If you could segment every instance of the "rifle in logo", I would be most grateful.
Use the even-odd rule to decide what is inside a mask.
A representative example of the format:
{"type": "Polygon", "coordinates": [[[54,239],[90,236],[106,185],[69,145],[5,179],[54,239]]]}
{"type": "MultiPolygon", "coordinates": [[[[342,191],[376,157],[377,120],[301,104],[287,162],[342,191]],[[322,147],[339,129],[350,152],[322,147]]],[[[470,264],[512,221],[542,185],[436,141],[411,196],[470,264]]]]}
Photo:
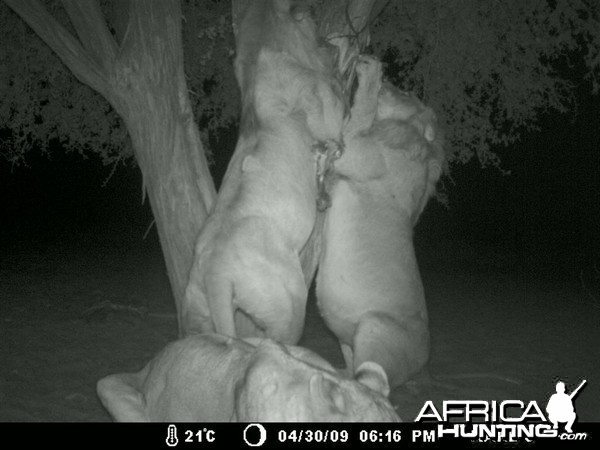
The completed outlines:
{"type": "Polygon", "coordinates": [[[556,393],[550,397],[546,410],[548,414],[548,418],[553,425],[553,429],[558,429],[558,422],[566,423],[565,429],[568,433],[572,433],[572,426],[576,419],[576,415],[572,400],[584,386],[588,380],[584,380],[569,394],[565,394],[565,386],[564,382],[560,381],[556,383],[556,393]]]}
{"type": "Polygon", "coordinates": [[[587,382],[588,381],[584,379],[574,391],[570,394],[569,395],[570,398],[573,399],[581,389],[587,382]]]}

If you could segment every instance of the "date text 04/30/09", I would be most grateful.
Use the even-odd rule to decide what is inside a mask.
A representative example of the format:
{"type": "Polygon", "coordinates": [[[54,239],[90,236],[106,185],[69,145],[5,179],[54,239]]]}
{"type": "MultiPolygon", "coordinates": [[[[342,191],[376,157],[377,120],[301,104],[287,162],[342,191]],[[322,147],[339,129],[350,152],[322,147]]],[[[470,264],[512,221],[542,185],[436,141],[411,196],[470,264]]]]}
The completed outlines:
{"type": "MultiPolygon", "coordinates": [[[[307,442],[330,442],[332,443],[339,442],[346,443],[350,438],[349,430],[307,430],[302,429],[298,430],[279,430],[278,437],[279,442],[307,442]]],[[[401,430],[388,430],[384,432],[376,430],[360,430],[358,437],[361,442],[401,442],[401,430]]]]}
{"type": "Polygon", "coordinates": [[[295,443],[304,442],[308,443],[313,442],[329,442],[333,443],[338,442],[346,443],[349,439],[349,434],[348,430],[312,430],[300,429],[298,430],[279,430],[278,437],[279,442],[297,442],[295,443]]]}

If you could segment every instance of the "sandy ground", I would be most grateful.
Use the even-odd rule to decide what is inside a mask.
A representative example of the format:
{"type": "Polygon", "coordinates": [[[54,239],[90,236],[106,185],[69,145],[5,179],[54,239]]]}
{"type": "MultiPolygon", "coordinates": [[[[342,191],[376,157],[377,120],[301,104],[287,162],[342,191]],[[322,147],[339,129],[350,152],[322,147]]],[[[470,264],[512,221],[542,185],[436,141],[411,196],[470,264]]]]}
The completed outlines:
{"type": "MultiPolygon", "coordinates": [[[[30,238],[7,239],[0,254],[0,421],[110,421],[109,417],[94,392],[97,380],[107,374],[137,370],[177,334],[174,307],[155,234],[142,241],[143,231],[101,227],[84,233],[72,229],[35,241],[30,238]]],[[[580,422],[600,421],[600,309],[582,288],[576,272],[557,273],[531,261],[491,249],[476,251],[463,244],[445,245],[419,252],[430,312],[432,340],[432,354],[429,370],[434,383],[421,382],[393,392],[392,398],[404,420],[413,420],[426,400],[463,399],[503,399],[536,400],[545,406],[558,378],[565,380],[569,389],[585,378],[589,382],[576,399],[576,409],[580,422]]],[[[342,360],[336,341],[323,325],[312,302],[302,343],[339,366],[342,360]]]]}

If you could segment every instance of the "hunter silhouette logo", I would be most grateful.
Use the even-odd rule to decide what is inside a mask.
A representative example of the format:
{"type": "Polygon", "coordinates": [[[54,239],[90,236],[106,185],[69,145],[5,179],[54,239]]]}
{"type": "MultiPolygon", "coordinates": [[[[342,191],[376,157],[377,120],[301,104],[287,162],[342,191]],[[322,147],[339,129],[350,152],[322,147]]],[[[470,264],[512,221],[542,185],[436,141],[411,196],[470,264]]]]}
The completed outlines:
{"type": "Polygon", "coordinates": [[[584,379],[574,390],[567,394],[564,381],[558,381],[555,386],[557,391],[550,396],[544,412],[536,400],[524,401],[514,399],[502,400],[444,400],[441,405],[436,406],[432,400],[426,401],[414,422],[439,422],[436,429],[427,431],[428,442],[444,438],[464,438],[480,442],[504,442],[531,441],[535,439],[555,438],[568,441],[584,441],[589,437],[587,432],[573,433],[572,427],[577,417],[573,403],[575,398],[588,381],[584,379]],[[559,423],[564,423],[564,431],[559,431],[559,423]]]}
{"type": "Polygon", "coordinates": [[[576,419],[576,414],[573,404],[573,400],[586,383],[588,381],[584,379],[570,394],[565,393],[565,386],[564,382],[560,381],[556,383],[556,393],[551,396],[548,402],[546,409],[549,421],[553,424],[553,429],[558,429],[558,422],[565,423],[565,431],[572,434],[572,426],[576,419]]]}

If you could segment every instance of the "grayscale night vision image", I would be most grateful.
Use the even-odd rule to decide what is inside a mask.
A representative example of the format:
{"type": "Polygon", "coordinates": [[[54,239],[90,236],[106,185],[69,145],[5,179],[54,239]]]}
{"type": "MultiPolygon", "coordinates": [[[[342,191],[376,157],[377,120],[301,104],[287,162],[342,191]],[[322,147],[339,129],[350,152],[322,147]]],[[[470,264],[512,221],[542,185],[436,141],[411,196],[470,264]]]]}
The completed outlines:
{"type": "Polygon", "coordinates": [[[162,422],[159,445],[218,444],[225,438],[220,427],[181,427],[179,423],[235,422],[258,425],[241,428],[236,442],[252,446],[280,443],[424,443],[458,438],[481,442],[557,440],[586,441],[595,433],[585,425],[600,420],[600,5],[592,0],[462,1],[394,0],[2,0],[0,12],[0,422],[162,422]],[[383,428],[268,428],[267,422],[404,423],[383,428]]]}

